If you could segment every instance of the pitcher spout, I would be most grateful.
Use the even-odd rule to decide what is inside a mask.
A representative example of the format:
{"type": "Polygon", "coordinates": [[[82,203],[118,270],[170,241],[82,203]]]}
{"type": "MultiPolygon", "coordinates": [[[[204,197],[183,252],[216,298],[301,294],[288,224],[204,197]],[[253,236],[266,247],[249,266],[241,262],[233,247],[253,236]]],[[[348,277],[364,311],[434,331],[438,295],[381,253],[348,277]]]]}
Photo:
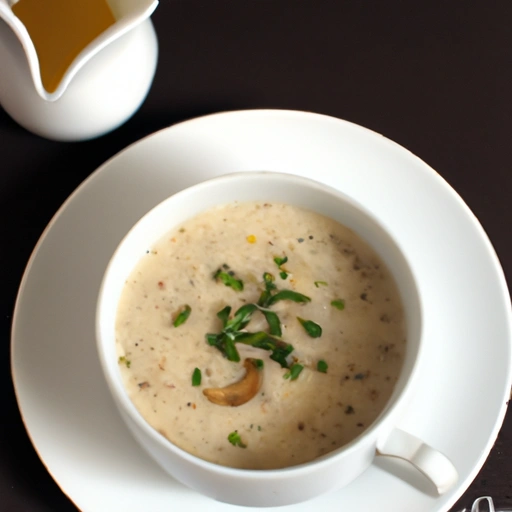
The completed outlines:
{"type": "MultiPolygon", "coordinates": [[[[60,12],[59,22],[66,23],[64,7],[76,10],[79,3],[51,0],[54,4],[62,3],[60,10],[55,9],[40,0],[0,0],[0,16],[15,34],[25,53],[34,87],[40,97],[44,100],[54,102],[62,97],[69,85],[83,66],[106,47],[150,17],[158,5],[158,0],[102,0],[98,6],[103,8],[106,14],[103,25],[99,25],[97,13],[88,0],[84,0],[84,8],[88,9],[89,19],[94,26],[91,30],[92,38],[86,40],[80,47],[76,41],[71,44],[64,40],[56,40],[55,34],[66,32],[62,30],[49,34],[48,24],[41,23],[41,17],[49,12],[60,12]],[[75,50],[74,54],[62,52],[62,48],[75,50]],[[45,41],[49,35],[53,37],[52,46],[45,41]],[[30,9],[40,10],[40,13],[31,12],[30,9]]],[[[74,35],[73,28],[78,26],[70,20],[71,27],[67,27],[70,34],[74,35]]],[[[82,13],[73,12],[75,17],[82,13]]]]}

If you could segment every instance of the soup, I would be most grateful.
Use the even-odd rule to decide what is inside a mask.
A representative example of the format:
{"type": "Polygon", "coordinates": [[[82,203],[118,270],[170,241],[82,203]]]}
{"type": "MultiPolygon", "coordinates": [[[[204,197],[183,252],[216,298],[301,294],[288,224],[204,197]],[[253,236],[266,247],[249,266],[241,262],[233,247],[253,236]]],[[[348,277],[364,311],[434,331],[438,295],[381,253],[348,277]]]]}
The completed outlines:
{"type": "Polygon", "coordinates": [[[62,78],[73,61],[83,49],[110,26],[115,23],[115,19],[106,0],[19,0],[12,8],[13,12],[24,24],[33,42],[39,61],[41,77],[44,88],[50,93],[56,90],[62,78]]]}
{"type": "Polygon", "coordinates": [[[140,413],[150,425],[177,446],[205,460],[232,467],[252,469],[282,468],[307,462],[349,443],[369,427],[386,406],[400,373],[406,347],[404,315],[396,284],[382,260],[358,235],[330,218],[288,204],[249,202],[224,205],[195,216],[150,247],[127,280],[121,296],[116,319],[116,339],[120,369],[127,392],[140,413]]]}

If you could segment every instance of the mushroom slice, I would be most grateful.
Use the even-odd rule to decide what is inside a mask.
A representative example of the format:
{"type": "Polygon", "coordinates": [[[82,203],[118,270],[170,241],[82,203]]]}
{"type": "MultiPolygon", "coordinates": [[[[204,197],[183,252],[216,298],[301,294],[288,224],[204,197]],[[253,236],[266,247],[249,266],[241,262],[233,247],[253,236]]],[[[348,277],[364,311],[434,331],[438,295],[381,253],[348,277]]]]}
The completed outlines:
{"type": "Polygon", "coordinates": [[[203,394],[207,397],[209,401],[218,405],[227,406],[239,406],[246,403],[254,397],[258,392],[262,383],[262,371],[258,368],[254,359],[248,358],[244,360],[244,366],[246,370],[246,374],[241,380],[237,382],[222,388],[208,388],[203,390],[203,394]]]}

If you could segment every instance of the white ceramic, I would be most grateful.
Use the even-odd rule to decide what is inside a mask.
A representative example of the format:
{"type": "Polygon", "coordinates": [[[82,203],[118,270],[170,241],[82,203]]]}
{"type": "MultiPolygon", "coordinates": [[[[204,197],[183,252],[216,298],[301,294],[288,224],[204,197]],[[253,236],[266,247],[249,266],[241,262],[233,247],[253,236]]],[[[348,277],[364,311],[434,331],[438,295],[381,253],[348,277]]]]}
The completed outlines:
{"type": "Polygon", "coordinates": [[[171,475],[183,483],[217,500],[244,506],[280,506],[301,502],[346,485],[362,473],[371,463],[378,447],[379,454],[389,454],[412,462],[434,482],[439,492],[445,492],[457,482],[457,472],[448,459],[421,441],[395,427],[405,407],[410,401],[418,384],[417,364],[421,356],[422,336],[421,303],[414,277],[400,249],[379,222],[365,208],[343,193],[312,180],[290,174],[263,172],[243,172],[208,180],[175,194],[148,212],[128,233],[113,256],[107,268],[98,299],[96,327],[99,353],[106,380],[123,417],[136,438],[153,458],[171,475]],[[123,385],[117,357],[115,324],[118,303],[126,282],[137,263],[145,256],[146,251],[171,230],[193,216],[212,207],[228,203],[254,200],[286,203],[312,210],[336,220],[356,232],[374,248],[394,275],[404,304],[408,343],[402,371],[392,396],[384,411],[369,429],[348,445],[307,464],[273,471],[232,469],[206,462],[179,449],[146,423],[131,401],[123,385]]]}
{"type": "Polygon", "coordinates": [[[155,73],[158,53],[158,46],[155,31],[149,18],[158,5],[158,0],[107,0],[116,19],[116,23],[110,27],[87,46],[72,63],[54,92],[49,93],[44,89],[41,79],[38,58],[30,36],[22,22],[13,14],[10,5],[16,2],[0,0],[0,104],[13,119],[29,131],[50,139],[69,141],[88,139],[104,134],[125,122],[139,107],[147,95],[155,73]]]}
{"type": "Polygon", "coordinates": [[[12,357],[13,378],[20,410],[35,449],[53,478],[82,512],[126,512],[184,510],[191,512],[240,512],[244,509],[212,500],[171,479],[134,441],[119,415],[104,380],[95,345],[95,307],[101,280],[110,257],[127,231],[147,211],[172,194],[201,181],[227,173],[260,168],[308,176],[313,167],[315,179],[345,192],[377,216],[400,246],[416,275],[423,302],[424,333],[429,342],[424,345],[415,397],[400,420],[402,428],[444,452],[456,466],[460,477],[455,486],[441,497],[420,477],[394,459],[377,456],[371,466],[348,486],[305,503],[275,509],[294,512],[356,510],[387,512],[447,512],[477,475],[495,440],[504,416],[512,382],[511,304],[503,273],[490,242],[472,212],[438,174],[411,153],[378,134],[344,121],[310,113],[279,111],[244,111],[198,118],[161,131],[124,150],[101,167],[68,199],[45,231],[33,253],[22,282],[13,318],[12,357]],[[486,301],[475,301],[475,289],[486,301]]]}

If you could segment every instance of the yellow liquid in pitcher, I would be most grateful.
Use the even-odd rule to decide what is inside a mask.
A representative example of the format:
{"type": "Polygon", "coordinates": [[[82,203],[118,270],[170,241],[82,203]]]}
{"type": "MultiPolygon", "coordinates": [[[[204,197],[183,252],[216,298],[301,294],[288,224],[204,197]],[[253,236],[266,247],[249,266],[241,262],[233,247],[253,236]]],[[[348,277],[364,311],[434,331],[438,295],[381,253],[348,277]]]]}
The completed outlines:
{"type": "Polygon", "coordinates": [[[38,56],[43,87],[50,93],[55,91],[67,69],[79,53],[91,42],[106,29],[115,23],[115,19],[108,5],[105,0],[19,0],[12,8],[13,12],[24,24],[33,42],[38,56]]]}

